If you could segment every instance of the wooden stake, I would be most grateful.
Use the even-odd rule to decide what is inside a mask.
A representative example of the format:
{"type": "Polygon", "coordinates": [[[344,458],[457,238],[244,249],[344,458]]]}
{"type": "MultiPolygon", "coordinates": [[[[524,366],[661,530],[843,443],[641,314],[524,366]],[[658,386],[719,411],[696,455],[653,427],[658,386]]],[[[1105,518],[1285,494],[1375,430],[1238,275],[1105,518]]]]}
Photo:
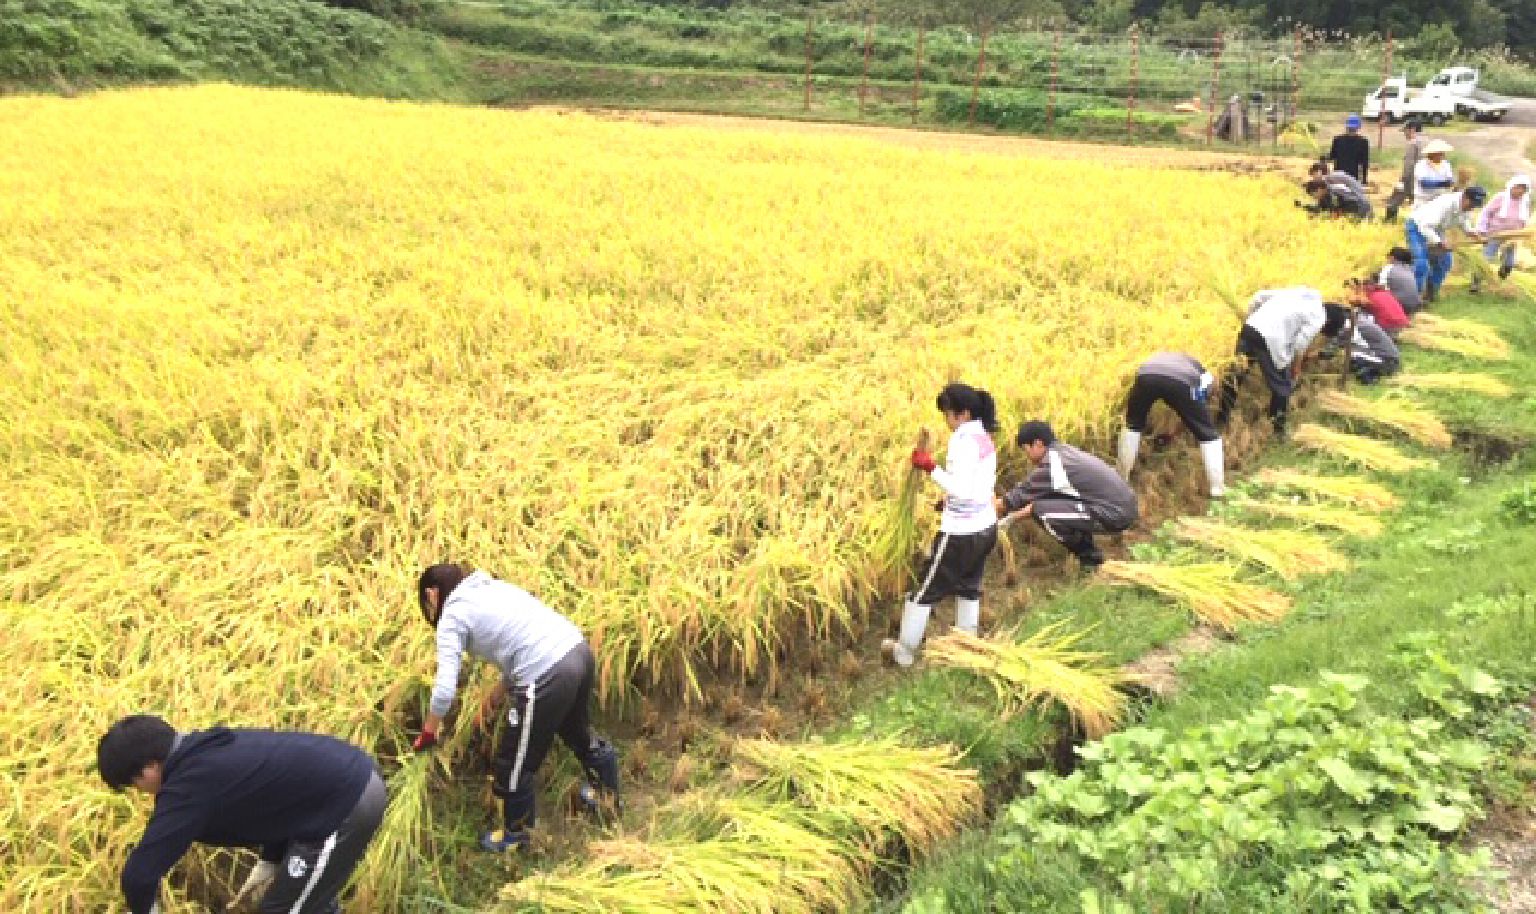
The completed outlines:
{"type": "Polygon", "coordinates": [[[991,27],[990,22],[983,27],[977,65],[973,80],[973,89],[970,102],[968,122],[970,127],[974,128],[980,81],[985,67],[986,59],[986,50],[991,27]]]}

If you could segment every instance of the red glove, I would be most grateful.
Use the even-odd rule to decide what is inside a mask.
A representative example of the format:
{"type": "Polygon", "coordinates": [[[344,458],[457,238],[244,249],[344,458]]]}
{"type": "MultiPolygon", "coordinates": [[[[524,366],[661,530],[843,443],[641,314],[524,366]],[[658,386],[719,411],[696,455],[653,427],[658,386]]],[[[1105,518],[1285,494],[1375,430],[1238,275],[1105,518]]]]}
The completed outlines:
{"type": "Polygon", "coordinates": [[[931,454],[921,450],[914,450],[911,456],[911,462],[912,466],[925,472],[931,473],[936,468],[936,464],[931,454]]]}
{"type": "Polygon", "coordinates": [[[412,745],[413,751],[419,752],[427,750],[436,745],[438,741],[437,734],[433,731],[423,729],[412,745]]]}

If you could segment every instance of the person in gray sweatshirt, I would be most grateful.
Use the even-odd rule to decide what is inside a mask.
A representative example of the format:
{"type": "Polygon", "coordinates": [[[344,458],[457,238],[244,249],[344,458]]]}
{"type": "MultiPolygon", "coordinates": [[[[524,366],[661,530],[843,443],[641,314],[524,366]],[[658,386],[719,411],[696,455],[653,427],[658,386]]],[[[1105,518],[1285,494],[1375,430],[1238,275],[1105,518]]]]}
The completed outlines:
{"type": "Polygon", "coordinates": [[[1130,528],[1138,519],[1139,509],[1136,495],[1117,471],[1094,455],[1058,441],[1049,423],[1034,419],[1021,425],[1016,440],[1036,467],[1026,479],[997,500],[995,507],[1000,515],[1033,517],[1043,530],[1076,555],[1084,571],[1094,572],[1105,559],[1092,537],[1097,533],[1118,533],[1130,528]]]}
{"type": "Polygon", "coordinates": [[[1152,406],[1161,401],[1176,413],[1199,444],[1206,473],[1209,494],[1213,497],[1224,496],[1224,459],[1222,438],[1207,405],[1215,379],[1196,358],[1185,353],[1157,352],[1138,367],[1125,409],[1125,426],[1120,435],[1118,451],[1118,467],[1122,477],[1128,480],[1135,464],[1143,434],[1152,406]]]}
{"type": "Polygon", "coordinates": [[[1377,284],[1387,289],[1399,303],[1410,318],[1422,307],[1422,298],[1413,269],[1413,256],[1411,251],[1404,247],[1398,246],[1391,249],[1389,253],[1389,261],[1382,269],[1377,279],[1377,284]]]}
{"type": "Polygon", "coordinates": [[[619,786],[618,756],[612,745],[591,730],[588,707],[595,676],[594,657],[581,631],[569,620],[523,590],[483,572],[470,572],[456,564],[437,564],[425,570],[418,581],[418,601],[426,621],[436,629],[437,668],[428,714],[413,748],[420,752],[432,747],[455,698],[463,653],[494,664],[502,677],[487,706],[512,698],[506,727],[495,753],[493,791],[503,802],[503,827],[484,833],[479,843],[485,851],[504,852],[526,846],[535,818],[535,775],[558,734],[582,764],[588,780],[580,795],[590,809],[599,809],[603,800],[617,806],[619,786]]]}

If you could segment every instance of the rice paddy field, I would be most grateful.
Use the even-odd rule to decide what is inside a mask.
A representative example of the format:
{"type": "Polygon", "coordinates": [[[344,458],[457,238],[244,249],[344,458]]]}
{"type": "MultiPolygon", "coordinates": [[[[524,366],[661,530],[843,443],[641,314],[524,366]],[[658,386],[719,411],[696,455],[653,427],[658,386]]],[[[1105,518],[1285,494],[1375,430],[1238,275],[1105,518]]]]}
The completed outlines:
{"type": "MultiPolygon", "coordinates": [[[[940,425],[932,398],[952,378],[992,390],[1006,425],[1047,416],[1066,439],[1106,449],[1133,368],[1155,349],[1187,350],[1217,368],[1228,358],[1239,320],[1231,305],[1255,288],[1307,283],[1332,291],[1391,244],[1389,231],[1306,220],[1283,179],[1189,170],[1177,152],[1135,164],[1054,153],[1050,157],[907,146],[868,138],[600,119],[557,111],[505,112],[209,86],[0,101],[0,341],[0,454],[6,497],[0,505],[0,662],[12,677],[0,714],[0,757],[8,774],[0,815],[0,909],[86,912],[116,903],[116,870],[143,821],[94,776],[94,741],[114,718],[142,709],[195,729],[215,722],[321,730],[358,742],[392,766],[422,713],[432,646],[414,604],[413,580],[426,563],[458,559],[521,584],[581,624],[599,656],[601,701],[611,716],[631,713],[641,695],[696,702],[706,681],[793,676],[797,645],[885,624],[874,608],[900,591],[910,558],[889,533],[905,458],[918,427],[940,425]]],[[[757,749],[751,791],[701,816],[734,821],[721,861],[783,845],[757,806],[796,792],[777,773],[807,765],[787,747],[757,749]]],[[[231,856],[195,858],[163,906],[180,913],[235,876],[231,856]]],[[[359,882],[363,910],[392,911],[404,887],[378,865],[359,882]]],[[[884,828],[858,818],[843,832],[798,822],[805,838],[872,847],[884,828]]],[[[838,906],[858,868],[804,888],[804,911],[838,906]]],[[[975,786],[941,773],[932,780],[951,808],[975,809],[975,786]]],[[[668,853],[665,840],[640,849],[617,841],[604,851],[618,861],[668,853]]],[[[417,862],[450,852],[416,821],[417,862]]],[[[897,808],[872,774],[865,809],[897,808]]],[[[1021,457],[1003,441],[1005,479],[1022,471],[1021,457]]],[[[920,848],[943,828],[926,824],[909,843],[920,848]]]]}

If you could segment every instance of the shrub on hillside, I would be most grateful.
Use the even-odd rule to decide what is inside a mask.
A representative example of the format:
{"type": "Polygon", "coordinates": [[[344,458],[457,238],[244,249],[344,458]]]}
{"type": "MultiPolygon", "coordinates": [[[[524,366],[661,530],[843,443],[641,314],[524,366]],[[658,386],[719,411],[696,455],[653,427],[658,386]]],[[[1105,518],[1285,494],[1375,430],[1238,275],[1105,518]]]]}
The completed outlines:
{"type": "Polygon", "coordinates": [[[308,0],[0,0],[0,79],[31,81],[55,78],[91,82],[224,78],[279,85],[319,85],[383,54],[394,33],[391,24],[365,13],[331,8],[308,0]]]}

